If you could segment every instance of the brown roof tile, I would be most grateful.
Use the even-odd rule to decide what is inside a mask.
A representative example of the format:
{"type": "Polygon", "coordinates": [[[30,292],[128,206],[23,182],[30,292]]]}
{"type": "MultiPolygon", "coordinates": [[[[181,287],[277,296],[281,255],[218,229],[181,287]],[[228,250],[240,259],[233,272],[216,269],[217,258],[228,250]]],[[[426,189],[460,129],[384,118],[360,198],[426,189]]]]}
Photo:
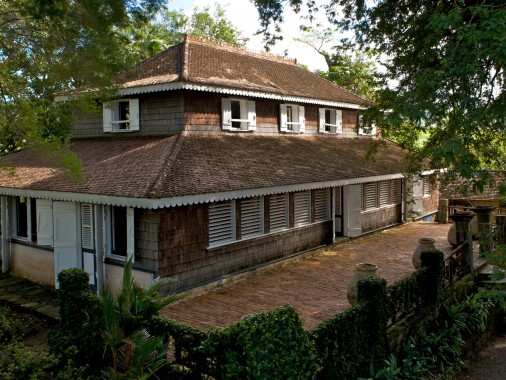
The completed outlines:
{"type": "Polygon", "coordinates": [[[19,152],[8,155],[1,160],[8,159],[16,169],[15,176],[11,176],[6,170],[0,170],[0,187],[37,190],[72,192],[139,198],[166,198],[271,187],[340,180],[403,173],[406,169],[403,151],[392,143],[386,142],[386,148],[380,148],[374,162],[366,162],[364,157],[373,140],[365,138],[333,138],[323,137],[231,135],[192,135],[183,134],[165,138],[76,140],[73,144],[73,149],[82,161],[84,182],[77,184],[68,179],[53,165],[29,152],[19,152]]]}
{"type": "Polygon", "coordinates": [[[348,91],[289,61],[263,54],[253,53],[234,47],[218,45],[189,38],[183,43],[172,47],[160,54],[138,64],[132,69],[130,81],[124,83],[124,88],[128,88],[175,82],[179,81],[207,85],[211,85],[243,90],[258,91],[279,95],[285,95],[336,102],[341,102],[367,106],[371,103],[348,91]]]}

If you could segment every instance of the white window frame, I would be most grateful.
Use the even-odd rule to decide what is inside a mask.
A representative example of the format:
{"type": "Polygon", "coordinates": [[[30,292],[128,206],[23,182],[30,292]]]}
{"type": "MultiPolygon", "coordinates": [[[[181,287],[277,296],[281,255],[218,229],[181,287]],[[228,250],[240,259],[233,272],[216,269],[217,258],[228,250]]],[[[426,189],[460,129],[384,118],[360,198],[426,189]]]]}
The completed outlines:
{"type": "Polygon", "coordinates": [[[209,247],[216,247],[236,241],[236,205],[235,200],[227,200],[229,201],[216,202],[209,204],[209,247]]]}
{"type": "Polygon", "coordinates": [[[140,126],[139,107],[139,99],[135,98],[129,99],[120,99],[104,103],[103,106],[103,132],[118,133],[138,131],[140,126]],[[120,120],[120,104],[128,101],[129,107],[129,118],[125,120],[120,120]]]}
{"type": "Polygon", "coordinates": [[[256,131],[256,105],[255,101],[245,99],[229,98],[221,98],[222,114],[222,129],[228,131],[241,132],[252,131],[256,131]],[[232,103],[238,103],[240,108],[240,118],[232,118],[232,103]],[[235,127],[233,123],[240,123],[239,127],[235,127]]]}
{"type": "Polygon", "coordinates": [[[365,115],[358,115],[357,120],[358,135],[373,136],[375,136],[377,131],[376,125],[374,124],[373,123],[370,127],[365,125],[366,124],[366,120],[364,116],[365,115]]]}
{"type": "Polygon", "coordinates": [[[342,133],[343,121],[343,115],[342,110],[326,108],[319,108],[319,133],[335,134],[342,133]],[[326,123],[326,112],[330,112],[330,123],[326,123]]]}
{"type": "Polygon", "coordinates": [[[280,131],[286,133],[305,133],[305,110],[304,106],[299,105],[295,104],[280,104],[280,131]],[[291,114],[291,121],[288,119],[291,114]]]}
{"type": "Polygon", "coordinates": [[[13,199],[14,211],[12,215],[13,225],[13,237],[18,240],[29,242],[37,246],[53,246],[54,243],[53,238],[53,223],[52,200],[44,199],[40,199],[29,197],[14,197],[13,199]],[[20,199],[23,198],[26,205],[27,230],[26,232],[27,236],[22,236],[18,234],[18,217],[19,211],[17,203],[17,199],[20,199]],[[36,223],[34,226],[32,222],[32,217],[35,218],[36,223]],[[32,203],[35,203],[35,207],[32,209],[32,203]],[[34,239],[35,232],[38,238],[34,239]],[[35,215],[31,214],[35,211],[35,215]]]}
{"type": "Polygon", "coordinates": [[[126,231],[123,232],[126,234],[126,256],[114,254],[114,236],[113,213],[113,208],[122,206],[110,206],[105,208],[105,216],[106,222],[104,228],[105,228],[106,242],[106,256],[118,260],[125,261],[130,259],[133,263],[135,260],[135,235],[134,228],[135,230],[134,209],[130,207],[124,207],[126,210],[126,231]]]}
{"type": "Polygon", "coordinates": [[[289,193],[282,193],[280,194],[274,194],[269,197],[269,229],[270,233],[282,231],[289,229],[289,193]]]}
{"type": "Polygon", "coordinates": [[[263,235],[264,233],[264,198],[260,196],[261,197],[253,197],[242,199],[240,202],[241,213],[240,220],[240,226],[241,240],[247,239],[263,235]]]}
{"type": "Polygon", "coordinates": [[[294,193],[294,227],[298,227],[307,225],[311,223],[311,190],[303,191],[294,193]]]}

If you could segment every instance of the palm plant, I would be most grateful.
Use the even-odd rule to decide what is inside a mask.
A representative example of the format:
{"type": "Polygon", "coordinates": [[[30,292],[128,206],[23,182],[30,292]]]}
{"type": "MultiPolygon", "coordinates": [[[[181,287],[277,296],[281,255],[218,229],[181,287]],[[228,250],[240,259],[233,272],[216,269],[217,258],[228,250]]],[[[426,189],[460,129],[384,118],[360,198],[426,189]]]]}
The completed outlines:
{"type": "Polygon", "coordinates": [[[157,339],[149,336],[145,329],[147,323],[152,317],[157,315],[161,309],[182,297],[181,295],[164,296],[160,291],[163,286],[169,283],[171,279],[157,279],[147,288],[140,287],[132,278],[132,263],[130,259],[125,263],[122,288],[118,294],[114,295],[106,288],[102,297],[104,314],[104,328],[103,335],[106,346],[112,351],[113,367],[104,372],[104,376],[114,379],[124,379],[128,378],[143,379],[149,378],[157,370],[166,364],[166,350],[163,346],[161,339],[157,339]]]}

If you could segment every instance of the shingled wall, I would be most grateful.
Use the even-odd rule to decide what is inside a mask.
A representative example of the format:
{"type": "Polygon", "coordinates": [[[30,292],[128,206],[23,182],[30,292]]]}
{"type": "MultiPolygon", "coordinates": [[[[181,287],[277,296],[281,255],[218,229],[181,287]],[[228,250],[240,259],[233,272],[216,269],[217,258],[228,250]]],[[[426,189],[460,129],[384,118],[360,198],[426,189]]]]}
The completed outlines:
{"type": "MultiPolygon", "coordinates": [[[[164,277],[170,277],[175,280],[171,287],[172,290],[198,285],[219,278],[224,275],[260,264],[330,242],[332,238],[332,227],[331,222],[312,224],[306,227],[291,229],[285,232],[275,233],[214,248],[208,248],[208,204],[203,204],[156,210],[147,212],[148,216],[152,211],[159,215],[158,245],[159,259],[158,275],[164,277]]],[[[139,256],[145,257],[149,256],[148,250],[144,250],[138,247],[139,256]]],[[[138,258],[143,261],[147,263],[148,259],[138,258]]],[[[153,252],[151,257],[157,256],[153,252]]]]}

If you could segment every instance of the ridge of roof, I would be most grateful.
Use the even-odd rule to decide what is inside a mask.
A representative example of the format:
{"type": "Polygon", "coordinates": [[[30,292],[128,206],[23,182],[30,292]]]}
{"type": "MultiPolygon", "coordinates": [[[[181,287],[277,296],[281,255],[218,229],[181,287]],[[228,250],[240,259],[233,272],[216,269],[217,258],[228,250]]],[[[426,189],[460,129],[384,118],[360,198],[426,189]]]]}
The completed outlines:
{"type": "Polygon", "coordinates": [[[183,143],[183,142],[187,135],[187,131],[181,131],[178,135],[173,145],[173,148],[167,157],[163,165],[163,168],[160,174],[152,184],[146,193],[148,198],[156,198],[156,194],[162,189],[175,161],[183,143]]]}
{"type": "Polygon", "coordinates": [[[186,34],[184,43],[190,42],[199,43],[208,46],[224,50],[231,52],[249,56],[288,64],[298,66],[296,58],[286,58],[278,55],[272,54],[266,52],[256,51],[243,47],[236,45],[230,44],[223,42],[212,41],[201,38],[187,34],[186,34]]]}

